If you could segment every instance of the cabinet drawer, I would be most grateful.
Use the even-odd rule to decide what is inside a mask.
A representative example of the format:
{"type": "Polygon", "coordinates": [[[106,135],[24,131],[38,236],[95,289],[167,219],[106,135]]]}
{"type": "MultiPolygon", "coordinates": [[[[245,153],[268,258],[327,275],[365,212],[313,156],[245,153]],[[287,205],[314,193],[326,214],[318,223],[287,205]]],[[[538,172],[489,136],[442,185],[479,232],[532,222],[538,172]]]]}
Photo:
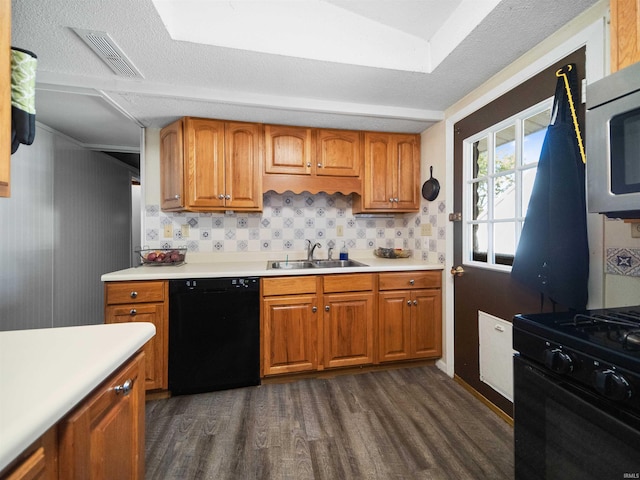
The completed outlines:
{"type": "Polygon", "coordinates": [[[262,278],[262,296],[283,295],[299,294],[310,293],[316,293],[317,285],[317,276],[287,276],[283,277],[278,277],[262,278]]]}
{"type": "Polygon", "coordinates": [[[435,271],[419,271],[411,272],[389,273],[384,273],[379,275],[379,290],[413,289],[424,288],[441,288],[441,270],[435,271]]]}
{"type": "Polygon", "coordinates": [[[337,275],[328,275],[324,277],[324,286],[323,290],[325,293],[342,292],[368,291],[373,290],[374,283],[373,274],[339,274],[337,275]]]}
{"type": "Polygon", "coordinates": [[[166,283],[163,281],[145,281],[143,282],[115,282],[106,284],[106,302],[108,305],[117,304],[123,304],[153,302],[163,302],[165,299],[165,287],[166,283]]]}

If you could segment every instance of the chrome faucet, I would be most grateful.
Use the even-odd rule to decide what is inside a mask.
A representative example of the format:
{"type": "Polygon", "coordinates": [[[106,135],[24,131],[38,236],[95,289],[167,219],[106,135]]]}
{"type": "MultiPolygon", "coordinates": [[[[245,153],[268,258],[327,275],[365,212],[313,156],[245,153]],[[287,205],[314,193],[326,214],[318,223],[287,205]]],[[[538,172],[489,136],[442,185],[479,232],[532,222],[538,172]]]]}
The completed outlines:
{"type": "Polygon", "coordinates": [[[310,240],[306,239],[307,245],[307,260],[312,262],[313,258],[313,254],[316,247],[317,247],[321,248],[321,244],[317,243],[313,244],[310,240]]]}

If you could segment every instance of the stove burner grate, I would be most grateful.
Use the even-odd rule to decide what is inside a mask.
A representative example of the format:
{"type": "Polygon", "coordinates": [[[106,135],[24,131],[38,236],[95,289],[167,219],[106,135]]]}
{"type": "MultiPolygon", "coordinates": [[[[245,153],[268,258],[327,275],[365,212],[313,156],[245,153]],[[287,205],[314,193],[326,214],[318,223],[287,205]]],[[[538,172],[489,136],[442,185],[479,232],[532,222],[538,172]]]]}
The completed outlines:
{"type": "Polygon", "coordinates": [[[605,335],[607,339],[613,341],[622,345],[625,350],[640,350],[640,311],[631,310],[621,311],[604,311],[576,314],[571,321],[561,323],[562,326],[575,328],[585,332],[590,332],[593,336],[601,335],[605,335]]]}

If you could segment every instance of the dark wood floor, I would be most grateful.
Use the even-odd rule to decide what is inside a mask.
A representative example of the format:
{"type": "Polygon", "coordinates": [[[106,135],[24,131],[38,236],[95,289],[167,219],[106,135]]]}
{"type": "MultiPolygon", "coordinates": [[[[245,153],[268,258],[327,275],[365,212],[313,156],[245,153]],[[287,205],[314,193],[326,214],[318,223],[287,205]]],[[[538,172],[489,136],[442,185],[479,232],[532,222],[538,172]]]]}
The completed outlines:
{"type": "Polygon", "coordinates": [[[327,379],[307,379],[285,384],[274,384],[152,401],[146,405],[146,479],[290,479],[294,480],[311,479],[344,480],[359,479],[513,479],[513,429],[460,386],[436,368],[427,366],[348,375],[327,379]]]}

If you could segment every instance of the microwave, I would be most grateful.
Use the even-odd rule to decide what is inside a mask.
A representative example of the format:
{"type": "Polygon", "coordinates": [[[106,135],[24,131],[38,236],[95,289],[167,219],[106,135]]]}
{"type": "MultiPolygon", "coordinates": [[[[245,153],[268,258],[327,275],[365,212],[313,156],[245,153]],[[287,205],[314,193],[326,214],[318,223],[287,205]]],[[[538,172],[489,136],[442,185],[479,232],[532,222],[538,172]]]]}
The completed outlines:
{"type": "Polygon", "coordinates": [[[640,218],[640,63],[636,63],[587,86],[586,95],[586,154],[587,204],[589,212],[601,213],[613,218],[640,218]]]}

